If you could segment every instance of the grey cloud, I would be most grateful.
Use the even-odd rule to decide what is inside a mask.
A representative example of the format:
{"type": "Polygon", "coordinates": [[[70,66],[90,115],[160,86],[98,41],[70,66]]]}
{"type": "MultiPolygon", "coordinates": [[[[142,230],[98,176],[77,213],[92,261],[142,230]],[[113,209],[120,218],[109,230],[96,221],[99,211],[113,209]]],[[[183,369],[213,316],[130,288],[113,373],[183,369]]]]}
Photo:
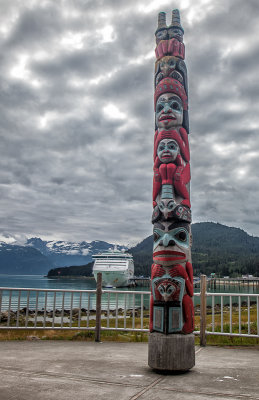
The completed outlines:
{"type": "MultiPolygon", "coordinates": [[[[154,127],[153,86],[154,57],[137,64],[132,62],[154,50],[154,32],[156,28],[157,11],[143,13],[137,8],[141,2],[116,0],[66,2],[59,2],[29,3],[29,7],[17,2],[15,9],[8,3],[0,18],[5,23],[14,11],[18,14],[6,36],[0,39],[1,73],[0,101],[1,105],[1,144],[3,149],[0,160],[1,203],[0,214],[2,228],[7,232],[75,240],[92,240],[99,239],[126,242],[140,240],[151,233],[153,146],[154,127]],[[10,76],[10,72],[22,52],[30,54],[26,66],[31,79],[38,79],[40,83],[38,87],[26,78],[21,79],[10,76]],[[70,32],[83,34],[82,49],[60,46],[60,40],[70,32]],[[100,43],[99,29],[107,25],[113,26],[114,42],[100,43]],[[103,109],[109,103],[114,104],[126,117],[117,119],[104,113],[103,109]],[[37,50],[48,51],[49,57],[44,60],[35,59],[37,50]],[[39,120],[46,116],[46,126],[40,127],[39,120]],[[106,76],[94,85],[88,81],[106,76]],[[82,84],[73,84],[76,79],[82,84]]],[[[240,227],[258,235],[258,218],[251,219],[251,213],[256,213],[259,191],[255,172],[259,168],[257,155],[259,118],[257,108],[258,87],[257,70],[259,47],[255,39],[259,25],[256,1],[243,2],[230,0],[223,2],[214,0],[204,16],[193,24],[188,22],[189,9],[181,11],[185,32],[188,75],[189,82],[191,165],[192,171],[191,194],[194,221],[212,220],[240,227]]],[[[192,4],[193,10],[200,10],[200,2],[192,4]]],[[[181,3],[177,0],[175,6],[181,8],[181,3]]],[[[170,10],[170,2],[165,6],[170,10]]]]}
{"type": "Polygon", "coordinates": [[[72,52],[65,50],[59,55],[57,55],[54,59],[50,59],[45,61],[36,61],[32,63],[32,70],[36,73],[48,78],[55,78],[61,79],[68,78],[72,72],[74,76],[82,76],[88,79],[98,76],[98,74],[104,74],[110,71],[115,65],[112,55],[114,51],[115,44],[110,45],[104,43],[104,44],[97,48],[95,48],[93,43],[91,48],[87,49],[77,50],[76,52],[72,52]]]}
{"type": "Polygon", "coordinates": [[[61,31],[62,27],[62,22],[57,8],[53,5],[53,6],[46,7],[30,8],[25,7],[19,16],[18,20],[6,42],[6,46],[17,47],[23,48],[27,45],[34,45],[38,46],[39,42],[48,40],[49,38],[53,39],[57,33],[61,31]]]}

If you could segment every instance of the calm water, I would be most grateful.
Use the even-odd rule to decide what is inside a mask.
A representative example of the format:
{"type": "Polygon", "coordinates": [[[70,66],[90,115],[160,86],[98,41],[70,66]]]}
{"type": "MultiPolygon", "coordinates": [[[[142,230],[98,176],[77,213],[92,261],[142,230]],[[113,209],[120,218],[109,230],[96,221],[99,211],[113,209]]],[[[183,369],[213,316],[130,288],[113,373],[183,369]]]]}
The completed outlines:
{"type": "Polygon", "coordinates": [[[28,288],[47,289],[64,289],[81,290],[94,289],[96,288],[96,284],[94,279],[62,279],[50,279],[41,275],[0,275],[0,287],[28,288]]]}
{"type": "MultiPolygon", "coordinates": [[[[254,284],[254,286],[250,281],[250,285],[244,285],[244,287],[240,281],[240,284],[232,285],[234,284],[227,284],[217,285],[216,288],[211,288],[209,284],[206,292],[211,293],[237,293],[237,297],[232,297],[232,304],[240,302],[239,301],[238,294],[259,294],[259,285],[254,284]]],[[[230,301],[228,296],[224,296],[223,299],[224,305],[228,305],[230,301]]],[[[215,296],[215,305],[221,303],[221,296],[215,296]]],[[[208,296],[207,301],[207,305],[211,306],[212,302],[212,298],[208,296]]],[[[246,302],[248,301],[247,297],[242,296],[241,299],[241,304],[242,302],[246,302]]],[[[257,301],[256,297],[252,297],[249,301],[257,301]]],[[[195,292],[199,292],[199,289],[196,289],[195,292]]],[[[197,301],[194,303],[197,304],[197,301]]]]}
{"type": "MultiPolygon", "coordinates": [[[[24,288],[53,289],[82,290],[93,290],[97,287],[94,279],[63,279],[49,279],[40,275],[0,275],[0,287],[24,288]]],[[[95,294],[82,293],[81,297],[79,293],[75,293],[71,299],[71,293],[65,293],[64,298],[62,293],[57,292],[55,296],[53,292],[47,292],[47,297],[44,292],[39,294],[37,300],[36,292],[31,291],[28,303],[28,291],[21,292],[20,308],[27,307],[34,309],[37,301],[38,303],[38,309],[43,309],[45,306],[50,310],[54,308],[60,309],[63,302],[65,308],[70,309],[72,303],[72,308],[78,308],[95,309],[95,294]]],[[[133,297],[122,294],[117,295],[112,293],[109,299],[107,294],[103,295],[102,300],[102,309],[108,308],[108,301],[110,309],[114,309],[117,302],[119,307],[133,308],[133,297]]],[[[208,292],[227,293],[244,293],[259,294],[259,286],[242,286],[226,285],[225,287],[222,285],[215,288],[217,289],[208,288],[208,292]]],[[[7,309],[10,301],[9,292],[4,290],[2,294],[2,309],[7,309]]],[[[14,290],[12,294],[11,303],[11,309],[16,310],[18,306],[18,290],[14,290]]],[[[119,288],[126,293],[130,290],[143,291],[148,291],[149,287],[138,287],[134,288],[119,288]]],[[[135,295],[135,306],[138,307],[141,305],[141,295],[135,295]]],[[[149,295],[143,297],[143,304],[147,309],[149,306],[149,295]]],[[[199,297],[194,297],[195,306],[200,303],[199,297]]],[[[215,297],[215,304],[220,303],[220,297],[215,297]]],[[[229,299],[224,296],[224,304],[229,304],[229,299]]],[[[233,298],[233,303],[238,302],[238,297],[233,298]]],[[[208,298],[207,304],[211,305],[211,298],[208,298]]],[[[195,288],[195,292],[199,293],[199,288],[195,288]]],[[[245,297],[242,301],[247,299],[245,297]]]]}
{"type": "MultiPolygon", "coordinates": [[[[0,275],[0,287],[35,289],[56,289],[79,290],[95,290],[96,284],[94,279],[65,278],[59,279],[52,279],[39,275],[0,275]]],[[[83,308],[95,310],[96,306],[95,299],[95,294],[84,293],[80,295],[80,293],[74,293],[72,299],[70,293],[65,293],[64,298],[62,293],[57,292],[55,296],[53,292],[47,292],[47,298],[45,293],[39,293],[38,300],[36,292],[30,291],[28,303],[28,291],[21,291],[20,308],[27,307],[31,309],[35,309],[36,302],[38,302],[38,309],[44,309],[46,304],[47,310],[57,309],[61,309],[63,301],[65,309],[70,309],[72,303],[72,308],[83,308]]],[[[119,308],[124,308],[126,303],[126,308],[133,308],[133,300],[132,296],[126,296],[122,294],[117,295],[112,293],[109,297],[106,293],[102,297],[102,308],[105,309],[109,306],[110,309],[115,309],[117,301],[119,308]]],[[[10,299],[8,290],[3,290],[2,297],[2,310],[8,309],[10,299]]],[[[15,311],[18,305],[19,290],[12,290],[11,309],[15,311]]],[[[137,287],[135,288],[118,288],[126,293],[130,290],[141,291],[148,291],[148,287],[137,287]]],[[[141,295],[135,295],[135,306],[138,307],[141,305],[141,295]]],[[[148,308],[149,304],[149,295],[143,297],[143,305],[148,308]]]]}

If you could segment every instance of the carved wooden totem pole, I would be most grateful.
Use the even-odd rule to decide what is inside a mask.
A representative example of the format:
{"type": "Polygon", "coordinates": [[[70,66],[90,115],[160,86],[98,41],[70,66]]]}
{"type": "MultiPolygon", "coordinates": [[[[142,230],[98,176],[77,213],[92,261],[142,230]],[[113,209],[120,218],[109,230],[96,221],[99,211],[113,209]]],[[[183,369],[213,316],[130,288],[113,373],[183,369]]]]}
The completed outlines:
{"type": "Polygon", "coordinates": [[[190,157],[188,137],[189,132],[188,115],[188,99],[187,72],[184,60],[185,56],[185,47],[183,43],[183,37],[184,31],[181,25],[179,11],[173,9],[171,25],[167,26],[165,13],[161,12],[158,17],[158,27],[155,34],[156,38],[155,91],[154,97],[155,115],[154,160],[153,197],[153,211],[152,222],[154,226],[153,264],[151,274],[150,332],[149,341],[149,367],[159,370],[186,370],[192,368],[195,364],[194,341],[194,323],[193,290],[193,271],[191,261],[191,229],[190,178],[190,157]]]}

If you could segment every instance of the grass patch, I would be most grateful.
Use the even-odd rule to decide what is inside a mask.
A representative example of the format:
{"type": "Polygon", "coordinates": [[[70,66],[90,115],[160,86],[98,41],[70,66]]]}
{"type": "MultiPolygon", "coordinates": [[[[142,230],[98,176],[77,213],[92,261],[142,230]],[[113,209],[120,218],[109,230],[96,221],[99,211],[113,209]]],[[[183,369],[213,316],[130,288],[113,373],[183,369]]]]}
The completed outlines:
{"type": "MultiPolygon", "coordinates": [[[[253,347],[259,350],[259,339],[257,338],[242,337],[224,336],[211,335],[207,335],[206,344],[212,346],[240,346],[253,347]]],[[[195,337],[195,345],[199,345],[200,341],[199,337],[195,337]]]]}
{"type": "MultiPolygon", "coordinates": [[[[21,330],[17,331],[13,330],[0,330],[0,341],[11,340],[31,340],[35,339],[44,340],[61,340],[84,341],[93,342],[95,339],[95,331],[80,331],[70,330],[66,331],[60,330],[21,330]]],[[[210,335],[207,335],[207,345],[216,346],[243,346],[255,348],[259,350],[259,338],[238,337],[210,335]]],[[[133,342],[148,342],[148,333],[142,332],[109,331],[101,331],[101,341],[106,342],[122,342],[126,343],[133,342]]],[[[199,345],[200,339],[197,335],[195,338],[195,345],[199,345]]]]}
{"type": "MultiPolygon", "coordinates": [[[[95,332],[89,330],[85,331],[67,330],[68,331],[60,330],[21,330],[0,330],[0,341],[21,340],[63,340],[86,341],[95,341],[95,332]]],[[[148,342],[148,333],[141,332],[109,331],[101,331],[101,341],[128,342],[148,342]]]]}
{"type": "MultiPolygon", "coordinates": [[[[60,324],[55,323],[55,329],[38,330],[34,329],[34,322],[30,321],[28,323],[29,330],[25,329],[14,330],[10,329],[6,330],[1,329],[0,323],[0,340],[26,340],[34,337],[43,340],[64,340],[87,341],[94,341],[95,337],[94,326],[95,328],[95,320],[89,319],[89,326],[93,330],[77,330],[78,324],[77,316],[74,316],[71,321],[71,326],[75,329],[71,330],[59,330],[60,324]]],[[[127,318],[118,318],[117,323],[114,315],[110,314],[109,325],[110,328],[118,327],[118,330],[104,330],[101,333],[101,341],[127,342],[148,342],[148,333],[143,332],[121,331],[119,329],[124,327],[131,329],[134,325],[136,329],[141,329],[141,320],[139,312],[133,317],[132,312],[127,314],[127,318]]],[[[242,337],[207,335],[207,344],[219,346],[252,346],[259,347],[259,338],[242,337]]],[[[257,312],[256,303],[250,306],[250,333],[257,335],[257,312]]],[[[240,325],[242,334],[248,334],[248,312],[247,305],[241,306],[241,314],[240,325]]],[[[233,305],[232,310],[232,333],[239,333],[239,314],[237,305],[233,305]]],[[[223,306],[223,332],[230,333],[230,311],[229,306],[223,306]]],[[[219,305],[216,305],[214,315],[214,326],[216,332],[221,332],[221,309],[219,305]]],[[[212,311],[208,306],[206,322],[207,331],[212,331],[212,311]]],[[[200,324],[199,307],[196,307],[195,316],[195,330],[199,332],[200,324]]],[[[143,329],[149,329],[149,313],[145,310],[143,321],[143,329]]],[[[103,328],[107,327],[107,319],[101,319],[101,325],[103,328]]],[[[11,319],[11,325],[15,327],[16,323],[16,318],[11,319]]],[[[81,321],[81,327],[86,327],[88,321],[81,321]]],[[[52,322],[46,322],[46,327],[52,328],[52,322]]],[[[43,327],[43,322],[37,322],[37,327],[43,327]]],[[[20,323],[24,325],[24,317],[20,317],[20,323]]],[[[195,343],[199,345],[199,337],[195,337],[195,343]]],[[[62,325],[69,328],[70,324],[67,322],[62,325]]],[[[120,311],[117,315],[124,316],[120,311]]]]}

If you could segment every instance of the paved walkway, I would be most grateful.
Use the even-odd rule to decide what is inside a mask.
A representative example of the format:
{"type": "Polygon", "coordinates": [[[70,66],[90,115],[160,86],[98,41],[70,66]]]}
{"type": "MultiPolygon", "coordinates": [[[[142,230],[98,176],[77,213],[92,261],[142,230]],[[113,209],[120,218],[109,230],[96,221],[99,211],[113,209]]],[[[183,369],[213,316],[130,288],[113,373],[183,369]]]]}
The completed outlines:
{"type": "Polygon", "coordinates": [[[1,341],[0,346],[0,400],[7,400],[74,400],[100,399],[105,400],[133,400],[137,399],[160,400],[209,400],[231,400],[235,399],[252,400],[259,399],[259,349],[209,347],[203,348],[196,348],[196,365],[191,371],[181,374],[161,375],[154,372],[147,366],[147,357],[148,345],[144,343],[107,343],[56,341],[1,341]]]}

